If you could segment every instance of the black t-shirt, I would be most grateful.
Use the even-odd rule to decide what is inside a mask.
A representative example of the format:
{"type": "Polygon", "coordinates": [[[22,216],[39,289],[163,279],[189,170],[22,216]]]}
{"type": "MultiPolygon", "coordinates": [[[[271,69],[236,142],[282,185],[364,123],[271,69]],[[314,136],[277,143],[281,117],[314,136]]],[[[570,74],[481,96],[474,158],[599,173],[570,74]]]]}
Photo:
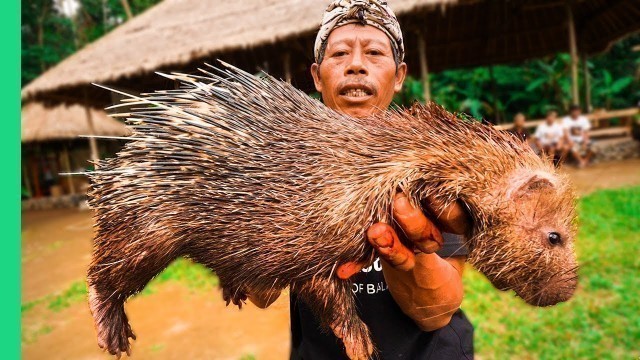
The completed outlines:
{"type": "MultiPolygon", "coordinates": [[[[473,327],[461,310],[456,312],[447,326],[432,332],[425,332],[419,329],[412,319],[403,313],[390,294],[383,276],[380,260],[376,259],[375,263],[354,276],[353,290],[358,306],[358,312],[361,318],[370,328],[374,342],[379,352],[377,359],[383,360],[396,359],[473,359],[473,327]]],[[[309,308],[293,294],[290,295],[290,305],[292,341],[291,360],[347,359],[342,342],[332,334],[320,329],[320,325],[309,308]]],[[[437,253],[443,257],[467,255],[468,251],[464,245],[461,236],[443,233],[445,246],[437,253]]]]}

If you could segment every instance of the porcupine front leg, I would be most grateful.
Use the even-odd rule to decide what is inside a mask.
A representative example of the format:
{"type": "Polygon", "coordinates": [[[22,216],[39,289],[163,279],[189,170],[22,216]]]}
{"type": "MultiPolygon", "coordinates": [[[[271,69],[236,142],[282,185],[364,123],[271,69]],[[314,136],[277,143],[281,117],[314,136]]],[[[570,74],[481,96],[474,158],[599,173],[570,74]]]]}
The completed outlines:
{"type": "Polygon", "coordinates": [[[128,338],[137,339],[129,323],[124,308],[124,304],[127,298],[143,289],[152,278],[159,273],[173,260],[179,256],[178,246],[168,231],[142,231],[128,223],[125,232],[121,232],[113,234],[98,230],[95,241],[92,262],[89,268],[87,279],[89,290],[89,303],[97,333],[98,344],[101,348],[120,358],[122,351],[130,355],[131,347],[128,338]]]}
{"type": "Polygon", "coordinates": [[[351,290],[351,281],[336,279],[314,279],[302,284],[293,284],[292,288],[312,311],[321,324],[343,341],[347,356],[351,359],[369,359],[375,349],[371,337],[369,329],[359,317],[357,313],[355,299],[351,290]]]}
{"type": "Polygon", "coordinates": [[[246,289],[244,287],[236,286],[229,285],[222,277],[219,277],[220,282],[220,286],[222,290],[223,295],[223,299],[226,303],[226,307],[231,303],[235,304],[240,309],[242,309],[242,305],[246,303],[247,298],[248,298],[246,289]]]}

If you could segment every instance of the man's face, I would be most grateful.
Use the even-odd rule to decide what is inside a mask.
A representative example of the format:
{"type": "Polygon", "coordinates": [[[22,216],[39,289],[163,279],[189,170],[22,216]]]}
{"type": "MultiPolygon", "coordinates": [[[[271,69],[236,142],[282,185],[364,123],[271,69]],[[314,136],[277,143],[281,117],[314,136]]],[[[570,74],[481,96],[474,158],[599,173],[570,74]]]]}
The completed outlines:
{"type": "Polygon", "coordinates": [[[579,109],[573,109],[572,111],[571,109],[570,115],[573,119],[577,119],[581,114],[581,110],[579,109]]]}
{"type": "Polygon", "coordinates": [[[546,119],[548,124],[553,124],[555,121],[557,117],[557,113],[555,112],[549,112],[547,115],[546,119]]]}
{"type": "Polygon", "coordinates": [[[317,91],[321,93],[324,104],[333,109],[355,117],[365,117],[379,111],[387,109],[391,102],[394,94],[400,91],[406,75],[406,63],[398,64],[397,71],[390,40],[385,33],[375,27],[349,24],[337,28],[331,32],[328,38],[324,57],[320,65],[313,63],[311,71],[317,91]]]}
{"type": "Polygon", "coordinates": [[[517,127],[523,127],[525,124],[525,116],[521,114],[517,114],[514,118],[514,125],[517,127]]]}

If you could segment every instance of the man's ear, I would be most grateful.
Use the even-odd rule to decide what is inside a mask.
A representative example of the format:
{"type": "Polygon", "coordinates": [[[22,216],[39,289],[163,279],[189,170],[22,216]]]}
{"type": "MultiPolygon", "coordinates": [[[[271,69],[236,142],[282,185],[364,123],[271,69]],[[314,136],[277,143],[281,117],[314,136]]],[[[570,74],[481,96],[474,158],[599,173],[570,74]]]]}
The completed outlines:
{"type": "Polygon", "coordinates": [[[402,62],[398,66],[396,73],[396,78],[394,86],[394,93],[397,93],[401,91],[407,72],[407,67],[406,63],[402,62]]]}
{"type": "Polygon", "coordinates": [[[322,91],[322,86],[320,78],[320,72],[319,74],[320,65],[314,62],[311,66],[310,71],[313,78],[315,87],[317,91],[321,93],[322,91]]]}

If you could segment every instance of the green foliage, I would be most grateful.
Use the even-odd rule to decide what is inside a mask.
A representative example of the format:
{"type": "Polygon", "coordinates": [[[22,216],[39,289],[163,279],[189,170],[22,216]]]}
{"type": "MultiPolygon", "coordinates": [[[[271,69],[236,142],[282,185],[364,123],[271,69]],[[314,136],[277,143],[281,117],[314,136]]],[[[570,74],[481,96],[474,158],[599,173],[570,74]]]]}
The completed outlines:
{"type": "Polygon", "coordinates": [[[640,286],[640,279],[637,275],[640,264],[640,241],[640,187],[600,191],[581,199],[579,205],[579,235],[576,246],[580,265],[580,285],[573,299],[568,302],[549,308],[535,308],[514,297],[512,293],[505,293],[495,290],[483,276],[475,271],[469,271],[464,275],[465,295],[463,306],[475,328],[476,353],[483,358],[500,359],[504,358],[561,359],[590,358],[597,359],[638,358],[640,351],[638,344],[640,337],[640,304],[637,300],[637,290],[640,286]]]}
{"type": "Polygon", "coordinates": [[[150,346],[151,353],[152,352],[156,353],[162,351],[165,347],[165,345],[163,344],[154,344],[150,346]]]}
{"type": "Polygon", "coordinates": [[[611,108],[614,99],[622,97],[624,99],[625,92],[634,81],[633,76],[623,76],[614,80],[614,79],[611,73],[608,69],[602,69],[598,77],[594,78],[593,96],[601,102],[604,101],[604,108],[611,108]]]}
{"type": "Polygon", "coordinates": [[[156,291],[158,285],[170,281],[176,281],[192,289],[210,289],[218,284],[218,278],[207,268],[201,264],[195,263],[187,259],[181,258],[176,260],[150,282],[141,293],[144,295],[148,295],[156,291]]]}
{"type": "Polygon", "coordinates": [[[53,296],[49,302],[48,307],[51,310],[55,311],[59,311],[68,307],[72,304],[78,302],[83,301],[87,299],[87,292],[86,283],[83,281],[78,281],[74,283],[60,295],[53,296]]]}
{"type": "Polygon", "coordinates": [[[22,3],[21,12],[22,66],[22,81],[23,85],[74,52],[76,48],[73,40],[73,25],[71,20],[59,15],[53,7],[53,0],[35,0],[22,3]]]}
{"type": "Polygon", "coordinates": [[[21,336],[21,342],[24,344],[30,344],[35,343],[40,336],[48,334],[53,331],[53,327],[46,324],[44,324],[32,329],[23,329],[21,336]]]}
{"type": "MultiPolygon", "coordinates": [[[[68,18],[56,10],[53,0],[34,0],[22,3],[21,13],[22,57],[22,86],[23,86],[85,45],[99,38],[127,19],[121,0],[80,0],[81,8],[77,15],[72,19],[68,18]]],[[[161,0],[128,0],[133,14],[138,14],[161,0]]]]}
{"type": "MultiPolygon", "coordinates": [[[[527,61],[521,64],[503,65],[465,69],[447,70],[430,76],[432,99],[451,111],[468,113],[478,119],[485,119],[496,122],[509,122],[516,113],[523,112],[530,118],[542,118],[548,110],[555,109],[562,114],[571,104],[570,56],[564,52],[553,56],[527,61]]],[[[635,35],[614,45],[609,52],[590,58],[588,64],[591,81],[592,104],[594,107],[619,108],[634,106],[640,96],[640,52],[631,51],[632,45],[640,42],[640,35],[635,35]]],[[[415,101],[423,101],[423,84],[413,77],[408,77],[402,91],[393,99],[398,106],[406,106],[415,101]]],[[[583,69],[580,65],[579,91],[583,92],[583,69]]]]}
{"type": "Polygon", "coordinates": [[[23,315],[40,304],[47,304],[48,309],[57,312],[64,309],[77,302],[86,300],[87,292],[85,281],[76,281],[68,288],[61,293],[48,295],[38,299],[25,303],[21,305],[21,312],[23,315]]]}

